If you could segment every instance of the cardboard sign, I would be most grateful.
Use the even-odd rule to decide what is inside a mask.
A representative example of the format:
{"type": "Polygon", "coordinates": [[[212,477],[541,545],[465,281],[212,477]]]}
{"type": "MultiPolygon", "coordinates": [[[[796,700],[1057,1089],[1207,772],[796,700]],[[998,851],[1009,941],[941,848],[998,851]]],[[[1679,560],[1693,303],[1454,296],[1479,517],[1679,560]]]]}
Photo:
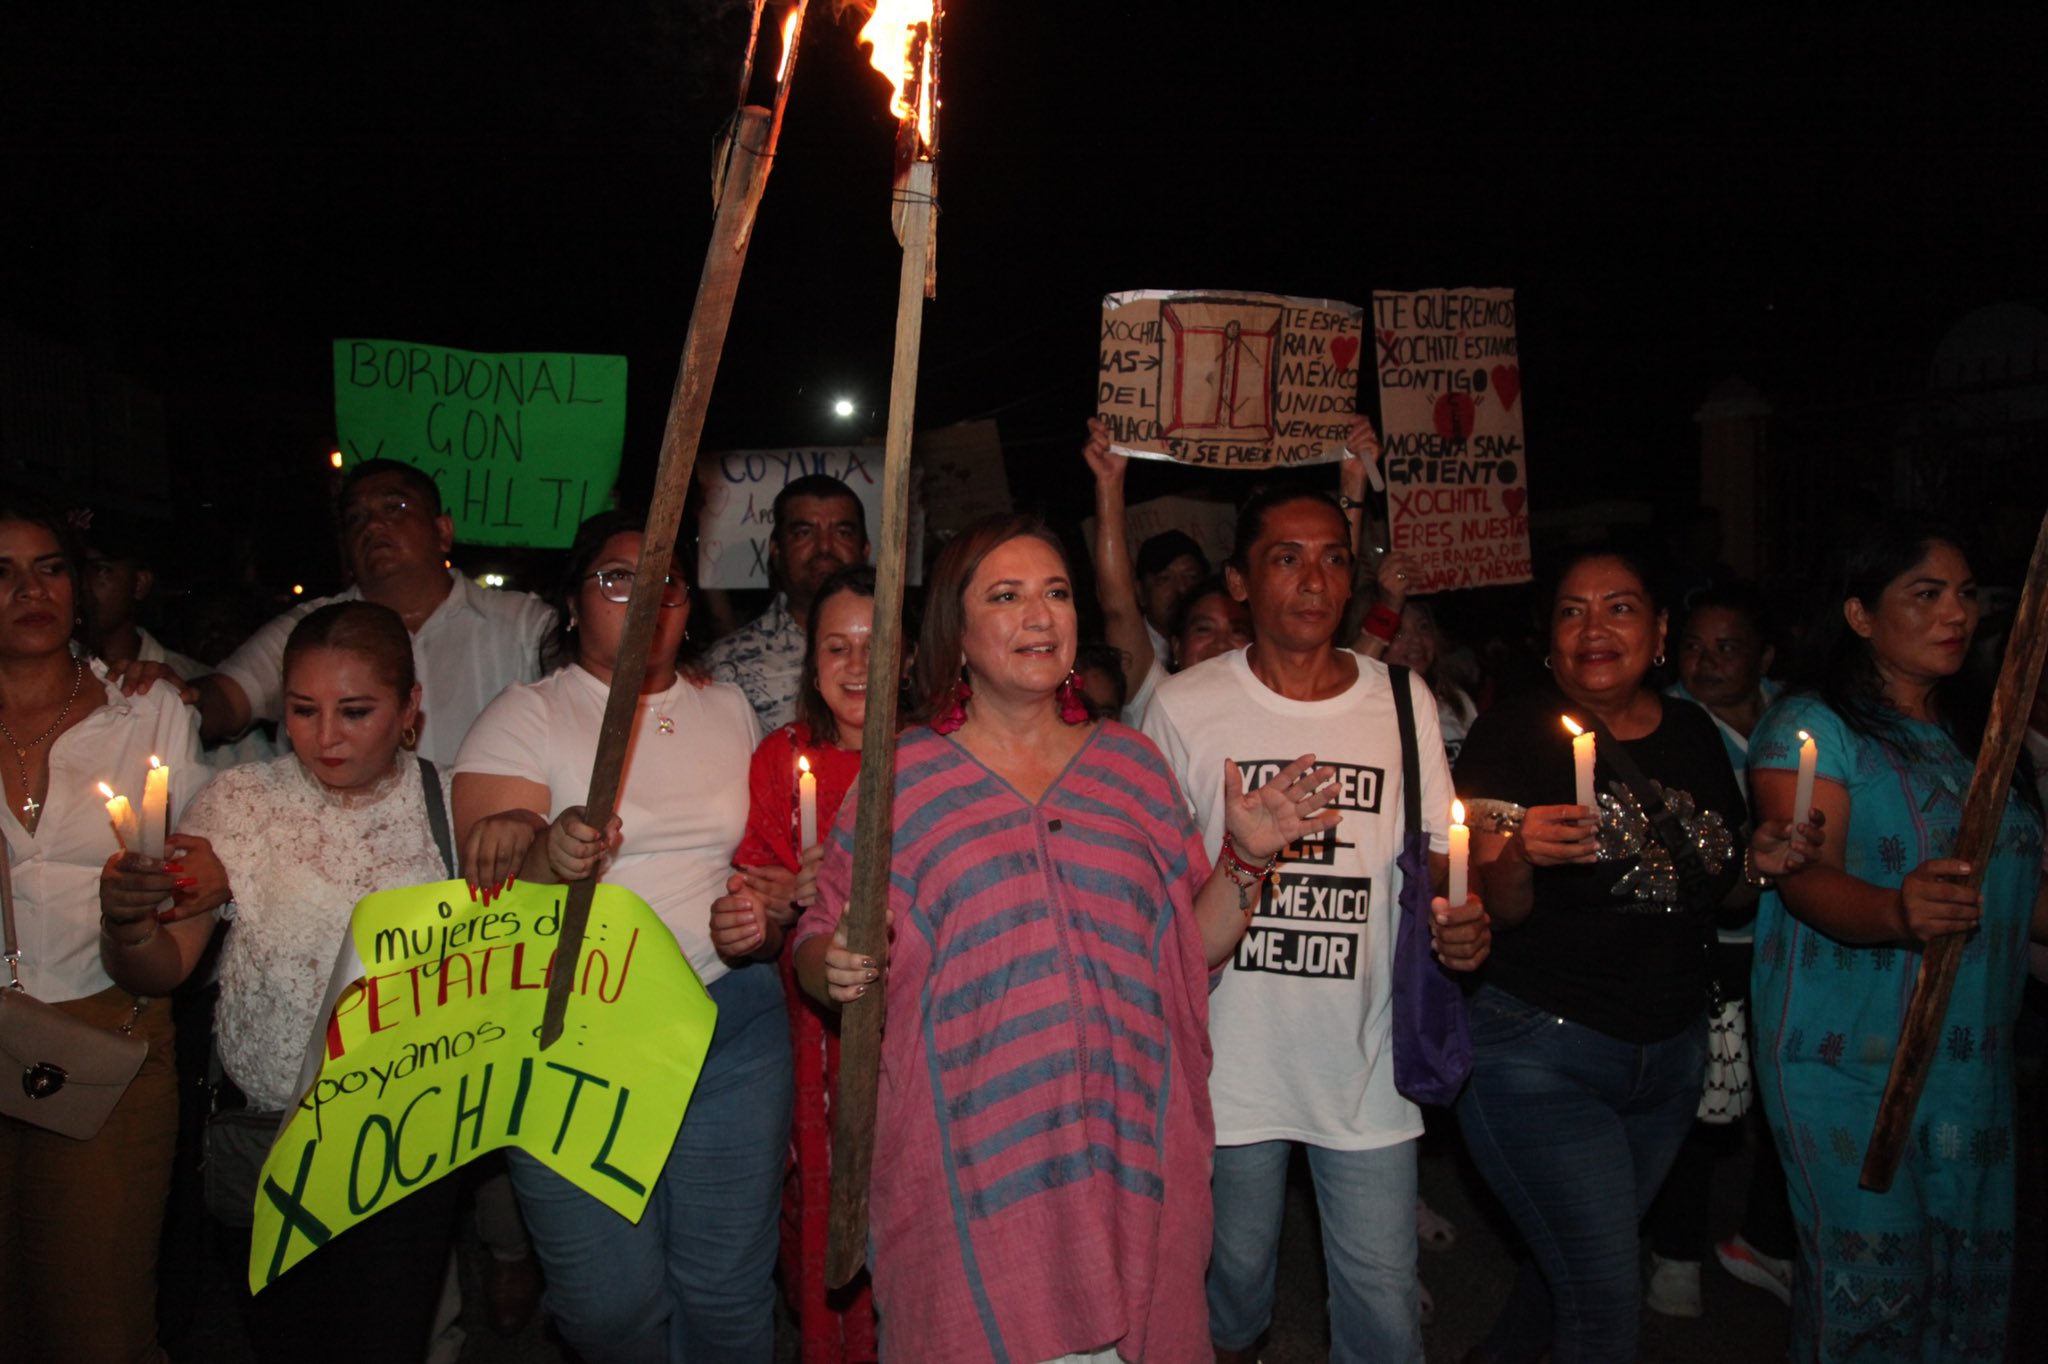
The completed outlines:
{"type": "Polygon", "coordinates": [[[958,424],[916,434],[912,456],[917,469],[930,533],[945,540],[976,520],[1013,510],[997,425],[992,419],[958,424]]]}
{"type": "MultiPolygon", "coordinates": [[[[773,528],[773,502],[785,485],[799,478],[821,473],[845,483],[862,502],[870,541],[880,534],[882,450],[879,446],[730,451],[699,456],[695,475],[703,495],[699,526],[697,581],[703,587],[733,589],[770,587],[769,541],[773,528]]],[[[922,583],[923,512],[913,483],[908,532],[907,583],[922,583]]]]}
{"type": "Polygon", "coordinates": [[[1524,446],[1514,293],[1510,290],[1467,288],[1374,294],[1374,321],[1382,420],[1382,471],[1387,487],[1390,547],[1413,557],[1421,568],[1414,593],[1525,582],[1531,579],[1526,453],[1524,446]]]}
{"type": "Polygon", "coordinates": [[[624,356],[554,353],[485,354],[405,342],[340,338],[334,342],[336,431],[347,464],[380,457],[411,462],[434,477],[460,543],[553,548],[568,547],[581,521],[610,505],[618,472],[625,424],[627,362],[624,356]]]}
{"type": "Polygon", "coordinates": [[[1335,301],[1233,292],[1130,291],[1105,297],[1101,317],[1097,409],[1120,453],[1224,469],[1258,469],[1339,459],[1356,405],[1363,316],[1358,306],[1335,301]]]}
{"type": "MultiPolygon", "coordinates": [[[[1232,504],[1169,494],[1126,508],[1126,549],[1134,562],[1145,541],[1166,530],[1180,530],[1194,539],[1208,559],[1212,571],[1220,572],[1233,546],[1238,509],[1232,504]]],[[[1091,515],[1083,521],[1083,531],[1090,546],[1097,538],[1097,518],[1091,515]]]]}
{"type": "Polygon", "coordinates": [[[248,1281],[257,1292],[334,1236],[486,1151],[516,1146],[629,1220],[637,1222],[670,1151],[709,1046],[717,1010],[668,930],[641,899],[618,886],[598,886],[562,1040],[543,1053],[537,1041],[556,945],[564,887],[521,883],[482,906],[456,880],[374,894],[357,904],[322,1014],[325,1029],[310,1042],[299,1102],[264,1163],[254,1216],[248,1281]]]}

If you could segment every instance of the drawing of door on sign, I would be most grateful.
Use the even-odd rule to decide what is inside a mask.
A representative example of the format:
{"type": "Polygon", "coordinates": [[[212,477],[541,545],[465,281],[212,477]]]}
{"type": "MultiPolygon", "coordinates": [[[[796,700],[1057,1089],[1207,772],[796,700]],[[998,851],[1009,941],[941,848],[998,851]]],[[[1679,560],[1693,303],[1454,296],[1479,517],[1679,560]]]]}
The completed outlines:
{"type": "Polygon", "coordinates": [[[1162,305],[1161,316],[1166,334],[1161,389],[1161,434],[1191,440],[1207,439],[1258,442],[1273,439],[1274,365],[1283,310],[1280,304],[1196,297],[1175,299],[1162,305]]]}

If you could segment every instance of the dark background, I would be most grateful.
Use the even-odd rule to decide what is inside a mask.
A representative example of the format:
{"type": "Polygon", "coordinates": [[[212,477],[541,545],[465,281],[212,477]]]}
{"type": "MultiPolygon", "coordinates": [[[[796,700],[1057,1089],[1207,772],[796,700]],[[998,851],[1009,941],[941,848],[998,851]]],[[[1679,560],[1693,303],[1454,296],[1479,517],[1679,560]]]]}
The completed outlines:
{"type": "MultiPolygon", "coordinates": [[[[1389,7],[955,1],[946,23],[937,298],[927,313],[919,424],[996,417],[1018,502],[1078,516],[1088,500],[1075,449],[1093,402],[1095,318],[1103,292],[1134,287],[1250,288],[1368,302],[1373,288],[1506,284],[1517,289],[1535,511],[1621,496],[1680,511],[1697,495],[1697,406],[1733,373],[1780,403],[1919,391],[1944,331],[1981,304],[2048,301],[2043,12],[1926,17],[1862,8],[1833,15],[1406,13],[1389,7]]],[[[734,106],[745,4],[672,3],[153,8],[0,20],[0,320],[163,396],[168,513],[195,569],[213,560],[269,590],[338,573],[321,518],[332,437],[330,339],[360,334],[465,347],[625,352],[633,374],[624,493],[645,489],[704,251],[714,135],[734,106]]],[[[709,418],[705,447],[856,441],[882,429],[899,256],[887,220],[892,122],[852,37],[860,18],[817,0],[709,418]],[[841,392],[862,404],[851,422],[829,414],[841,392]]],[[[1142,468],[1134,501],[1184,481],[1180,470],[1142,468]]]]}

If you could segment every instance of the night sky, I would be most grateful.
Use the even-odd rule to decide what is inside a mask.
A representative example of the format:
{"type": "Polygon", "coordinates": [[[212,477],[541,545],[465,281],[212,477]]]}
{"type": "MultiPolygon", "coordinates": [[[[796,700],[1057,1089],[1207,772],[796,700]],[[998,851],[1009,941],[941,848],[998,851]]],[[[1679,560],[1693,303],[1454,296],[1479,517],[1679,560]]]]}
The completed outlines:
{"type": "MultiPolygon", "coordinates": [[[[1722,16],[1561,21],[1555,11],[1412,15],[1393,7],[955,1],[947,17],[937,299],[927,313],[919,424],[996,416],[1020,501],[1079,512],[1087,497],[1075,450],[1091,405],[1099,296],[1131,287],[1256,289],[1368,302],[1373,288],[1506,284],[1518,290],[1533,507],[1624,496],[1681,507],[1696,488],[1695,408],[1722,378],[1740,373],[1779,403],[1918,389],[1945,328],[1989,301],[2048,302],[2043,17],[1722,16]]],[[[296,516],[316,516],[332,437],[330,338],[376,335],[470,348],[625,352],[633,368],[626,487],[645,487],[704,251],[714,136],[733,106],[746,7],[678,1],[619,5],[193,7],[6,22],[0,37],[0,317],[163,392],[177,517],[207,530],[244,530],[262,574],[320,577],[332,555],[296,516]]],[[[817,2],[709,419],[706,448],[854,441],[881,430],[899,258],[887,214],[892,121],[851,34],[817,2]],[[841,392],[863,403],[852,423],[828,412],[841,392]]],[[[1178,471],[1146,469],[1132,495],[1166,490],[1178,471]]]]}

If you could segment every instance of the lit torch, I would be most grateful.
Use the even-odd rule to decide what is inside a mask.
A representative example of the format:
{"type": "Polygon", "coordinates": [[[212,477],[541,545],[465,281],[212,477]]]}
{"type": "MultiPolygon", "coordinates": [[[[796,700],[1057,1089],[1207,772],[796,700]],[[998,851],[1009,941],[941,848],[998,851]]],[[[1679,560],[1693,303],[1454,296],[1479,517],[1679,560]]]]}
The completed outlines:
{"type": "MultiPolygon", "coordinates": [[[[900,654],[914,407],[924,301],[933,295],[939,51],[942,7],[937,0],[879,0],[860,38],[872,46],[871,63],[890,83],[897,122],[893,220],[902,253],[888,424],[886,430],[873,633],[869,659],[868,704],[863,727],[851,892],[843,918],[849,950],[878,958],[884,954],[892,845],[898,659],[900,654]]],[[[864,1264],[884,991],[875,990],[844,1006],[832,1161],[826,1280],[834,1288],[848,1283],[864,1264]]]]}

